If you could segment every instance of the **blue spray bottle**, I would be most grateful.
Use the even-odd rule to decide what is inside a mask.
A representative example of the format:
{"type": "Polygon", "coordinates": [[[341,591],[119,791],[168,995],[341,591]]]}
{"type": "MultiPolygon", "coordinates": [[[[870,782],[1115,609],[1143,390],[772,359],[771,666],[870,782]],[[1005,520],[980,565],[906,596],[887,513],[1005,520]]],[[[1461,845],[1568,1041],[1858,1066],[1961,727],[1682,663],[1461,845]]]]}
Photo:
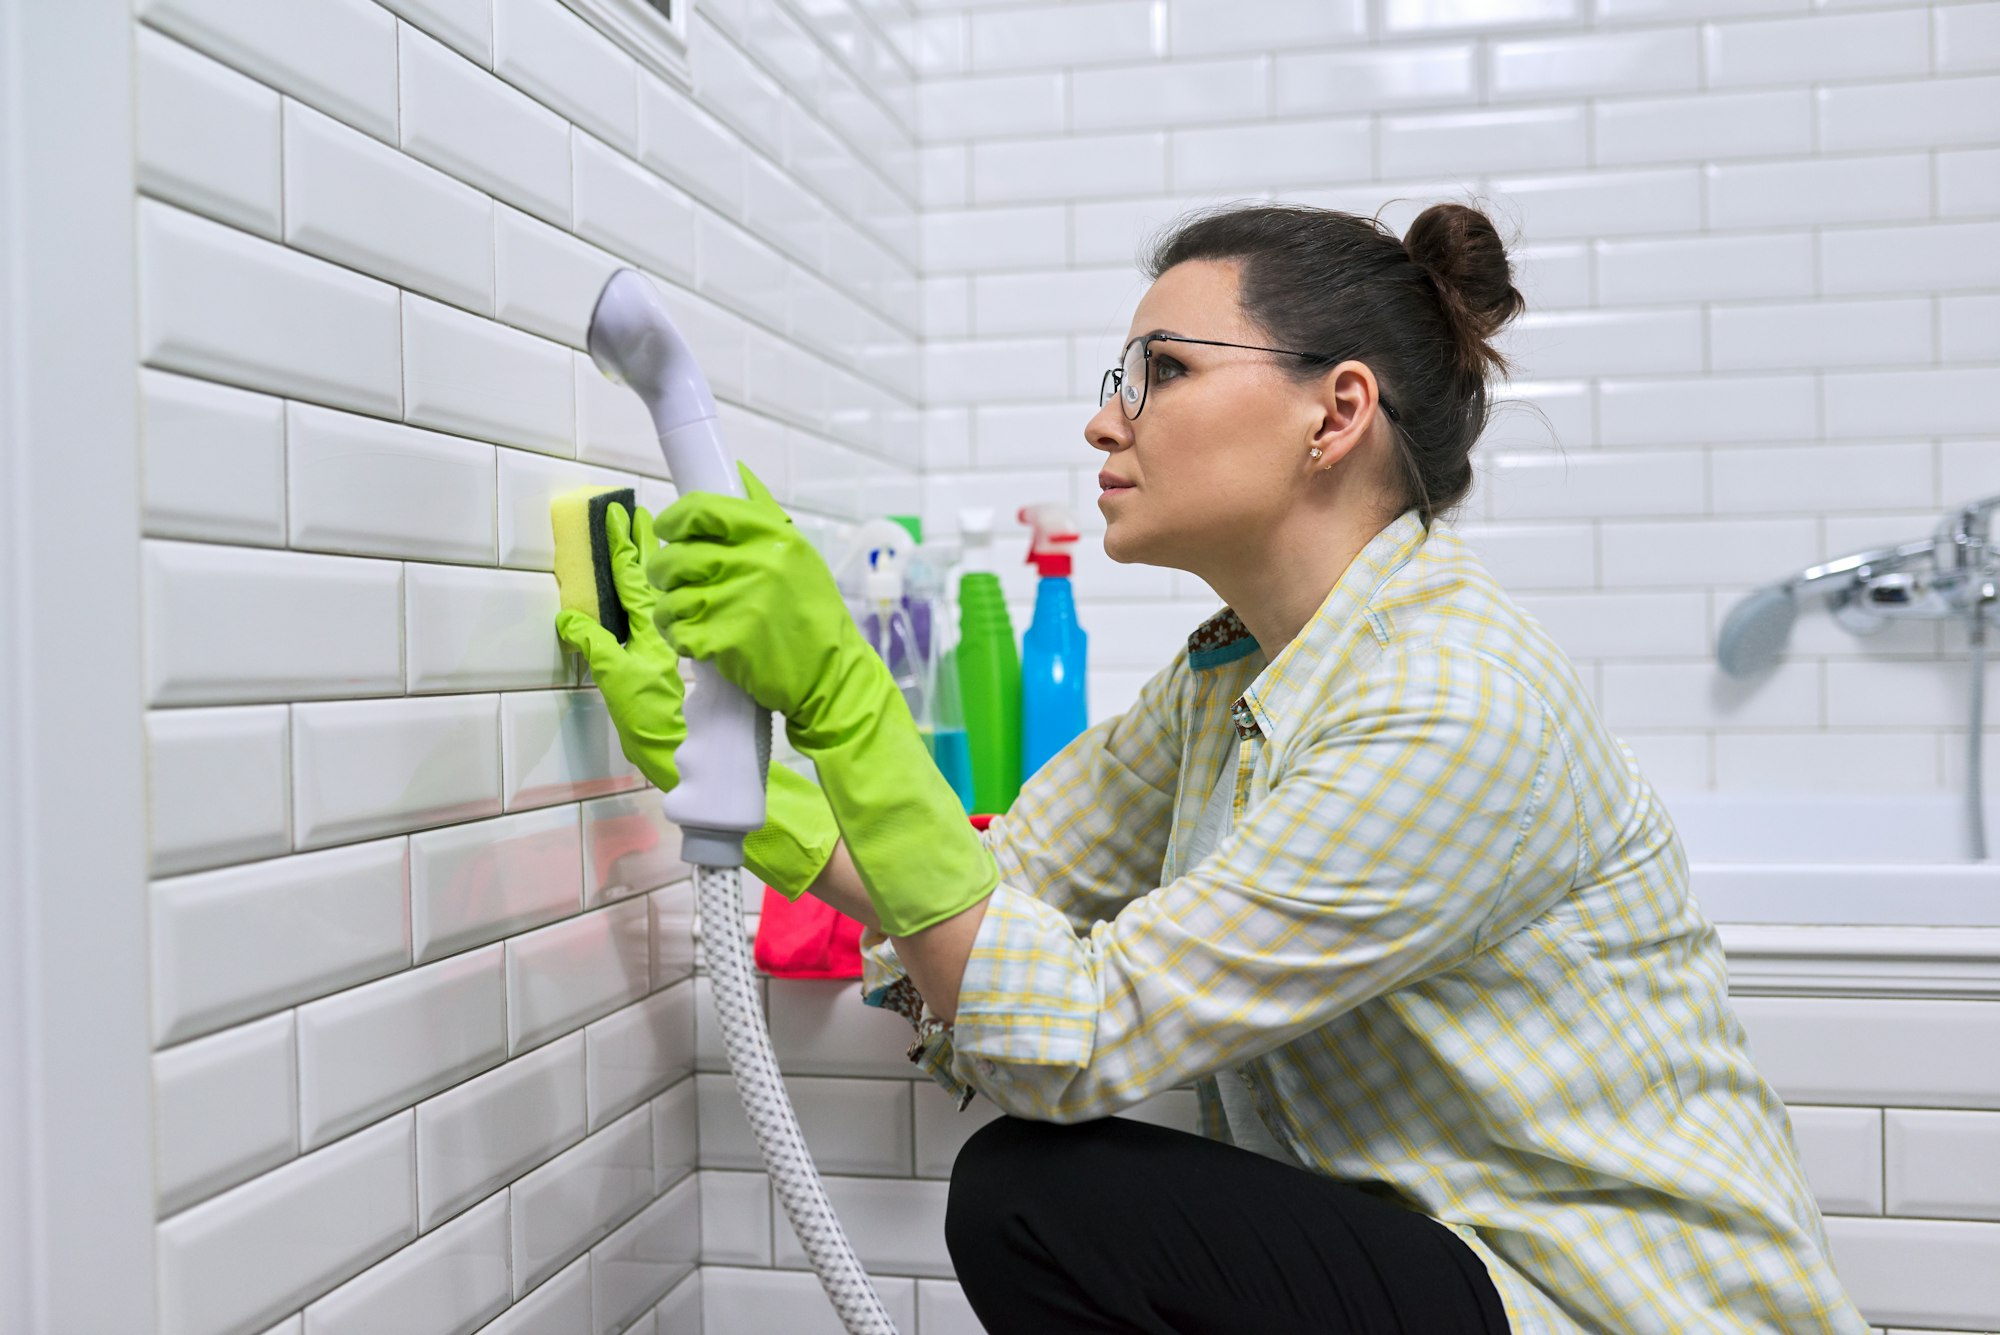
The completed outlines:
{"type": "Polygon", "coordinates": [[[1023,731],[1022,775],[1031,775],[1086,728],[1088,716],[1086,688],[1087,636],[1078,622],[1071,583],[1072,549],[1080,535],[1067,509],[1054,503],[1022,507],[1018,518],[1034,530],[1027,561],[1037,567],[1040,577],[1032,621],[1024,636],[1021,660],[1021,704],[1023,731]]]}

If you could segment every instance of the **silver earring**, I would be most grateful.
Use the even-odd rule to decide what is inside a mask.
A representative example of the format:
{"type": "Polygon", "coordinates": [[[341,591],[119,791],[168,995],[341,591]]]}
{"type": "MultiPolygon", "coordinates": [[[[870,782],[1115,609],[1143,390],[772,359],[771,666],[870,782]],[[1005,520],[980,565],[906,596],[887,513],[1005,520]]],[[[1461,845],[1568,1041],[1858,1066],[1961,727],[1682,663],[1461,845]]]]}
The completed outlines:
{"type": "Polygon", "coordinates": [[[1313,447],[1310,451],[1310,456],[1315,460],[1319,459],[1323,453],[1320,447],[1313,447]]]}

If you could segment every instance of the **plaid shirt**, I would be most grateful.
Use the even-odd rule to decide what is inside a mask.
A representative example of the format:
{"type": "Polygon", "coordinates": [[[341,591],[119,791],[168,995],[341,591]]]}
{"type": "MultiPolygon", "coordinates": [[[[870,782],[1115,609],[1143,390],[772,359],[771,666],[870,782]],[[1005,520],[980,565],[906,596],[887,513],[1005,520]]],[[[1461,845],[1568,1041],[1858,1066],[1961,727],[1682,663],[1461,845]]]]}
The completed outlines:
{"type": "Polygon", "coordinates": [[[1425,527],[1411,508],[1366,544],[1298,636],[1268,663],[1232,611],[1210,618],[1124,714],[1091,727],[1041,769],[984,836],[1001,872],[964,972],[954,1026],[925,1008],[885,938],[865,939],[863,999],[905,1013],[919,1028],[911,1059],[964,1104],[976,1090],[1013,1115],[1065,1123],[1110,1115],[1194,1081],[1204,1136],[1230,1139],[1213,1072],[1242,1064],[1261,1120],[1303,1166],[1398,1200],[1447,1224],[1483,1258],[1518,1332],[1866,1331],[1838,1281],[1783,1104],[1755,1070],[1729,1002],[1720,941],[1689,895],[1686,856],[1671,819],[1553,641],[1450,529],[1425,527]],[[1208,857],[1186,866],[1185,842],[1237,739],[1232,830],[1208,857]]]}

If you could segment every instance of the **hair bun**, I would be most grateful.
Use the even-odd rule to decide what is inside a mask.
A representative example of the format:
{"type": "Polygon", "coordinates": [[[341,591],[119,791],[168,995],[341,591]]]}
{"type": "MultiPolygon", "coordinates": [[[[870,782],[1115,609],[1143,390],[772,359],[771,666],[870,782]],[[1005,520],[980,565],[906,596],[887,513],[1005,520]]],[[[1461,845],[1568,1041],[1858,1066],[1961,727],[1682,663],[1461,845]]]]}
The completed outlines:
{"type": "Polygon", "coordinates": [[[1506,248],[1492,221],[1482,211],[1459,203],[1441,203],[1426,208],[1410,225],[1403,244],[1412,262],[1428,273],[1435,285],[1458,344],[1460,368],[1482,379],[1490,369],[1505,374],[1508,364],[1490,340],[1526,307],[1525,297],[1514,287],[1506,248]]]}

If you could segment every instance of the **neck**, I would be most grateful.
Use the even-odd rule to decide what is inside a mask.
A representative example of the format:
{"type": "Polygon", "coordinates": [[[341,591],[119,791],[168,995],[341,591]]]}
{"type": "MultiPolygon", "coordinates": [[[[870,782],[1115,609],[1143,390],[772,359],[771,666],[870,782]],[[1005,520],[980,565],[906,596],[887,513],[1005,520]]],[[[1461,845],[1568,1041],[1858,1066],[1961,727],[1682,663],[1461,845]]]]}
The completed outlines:
{"type": "Polygon", "coordinates": [[[1226,602],[1255,637],[1266,664],[1296,638],[1358,554],[1389,523],[1374,512],[1303,511],[1269,533],[1253,549],[1238,553],[1208,570],[1195,572],[1226,602]]]}

